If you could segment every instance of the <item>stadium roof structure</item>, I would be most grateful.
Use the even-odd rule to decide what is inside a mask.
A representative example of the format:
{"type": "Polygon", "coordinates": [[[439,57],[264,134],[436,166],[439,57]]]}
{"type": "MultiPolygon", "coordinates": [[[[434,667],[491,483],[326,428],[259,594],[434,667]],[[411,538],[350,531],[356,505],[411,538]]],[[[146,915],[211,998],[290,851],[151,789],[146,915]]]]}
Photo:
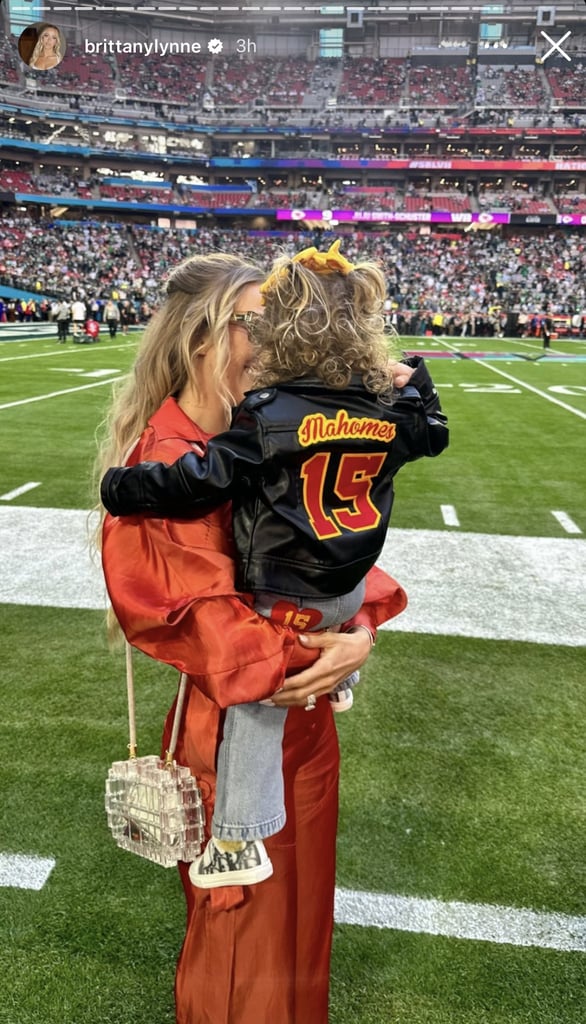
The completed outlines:
{"type": "Polygon", "coordinates": [[[536,0],[506,0],[499,4],[475,3],[464,0],[451,0],[447,3],[420,4],[410,0],[400,3],[389,0],[345,0],[341,3],[321,3],[309,0],[215,0],[191,3],[186,0],[158,0],[141,4],[125,4],[115,0],[100,0],[95,3],[72,4],[71,9],[85,18],[102,18],[110,11],[113,19],[139,23],[174,25],[187,27],[196,24],[212,25],[234,23],[235,18],[249,24],[261,24],[284,28],[301,24],[316,26],[346,24],[350,15],[358,15],[361,23],[392,23],[436,21],[471,21],[475,23],[536,22],[540,11],[553,11],[552,15],[545,15],[544,24],[554,25],[558,22],[586,22],[586,5],[583,0],[558,0],[554,3],[540,5],[536,0]]]}

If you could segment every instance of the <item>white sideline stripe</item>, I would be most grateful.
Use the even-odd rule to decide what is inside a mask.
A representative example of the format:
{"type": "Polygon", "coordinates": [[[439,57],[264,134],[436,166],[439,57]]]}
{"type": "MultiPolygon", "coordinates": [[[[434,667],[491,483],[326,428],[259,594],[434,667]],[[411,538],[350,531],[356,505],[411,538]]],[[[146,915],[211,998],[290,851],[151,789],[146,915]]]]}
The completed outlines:
{"type": "Polygon", "coordinates": [[[106,380],[102,380],[97,382],[33,397],[12,402],[0,405],[0,410],[16,407],[52,398],[77,392],[111,383],[121,379],[120,376],[106,380]]]}
{"type": "Polygon", "coordinates": [[[43,888],[56,863],[54,859],[16,854],[6,854],[0,853],[0,887],[12,887],[39,891],[43,888]]]}
{"type": "MultiPolygon", "coordinates": [[[[402,530],[391,528],[378,564],[401,582],[408,594],[410,604],[402,614],[382,627],[395,631],[576,646],[586,645],[586,538],[534,538],[492,535],[448,530],[402,530]]],[[[91,561],[88,549],[88,512],[0,504],[0,549],[3,553],[0,581],[0,603],[64,608],[103,609],[108,605],[101,570],[91,561]]]]}
{"type": "Polygon", "coordinates": [[[10,501],[39,486],[40,486],[40,482],[28,482],[0,496],[0,500],[10,501]]]}
{"type": "Polygon", "coordinates": [[[92,528],[89,511],[63,510],[8,505],[0,507],[0,549],[3,553],[0,577],[0,602],[48,607],[104,610],[108,605],[101,567],[93,564],[89,551],[89,539],[92,528]]]}
{"type": "Polygon", "coordinates": [[[449,526],[460,527],[460,522],[455,507],[451,505],[440,505],[440,509],[444,523],[449,526]]]}
{"type": "MultiPolygon", "coordinates": [[[[474,359],[476,365],[482,366],[516,384],[520,387],[532,392],[552,403],[586,420],[586,413],[567,404],[539,389],[527,383],[496,367],[492,364],[479,359],[474,359]]],[[[452,351],[458,351],[450,343],[443,341],[444,346],[452,351]]]]}
{"type": "Polygon", "coordinates": [[[335,919],[338,924],[347,924],[506,944],[582,952],[586,951],[586,917],[576,917],[559,913],[549,913],[499,906],[458,902],[442,902],[437,900],[339,889],[335,891],[335,919]]]}
{"type": "Polygon", "coordinates": [[[552,515],[560,524],[565,531],[570,534],[580,534],[583,532],[580,528],[572,519],[568,514],[562,511],[552,511],[552,515]]]}
{"type": "Polygon", "coordinates": [[[410,603],[403,613],[380,628],[393,631],[577,646],[586,645],[586,541],[582,538],[551,538],[523,537],[444,530],[399,530],[391,527],[377,564],[404,585],[410,603]]]}

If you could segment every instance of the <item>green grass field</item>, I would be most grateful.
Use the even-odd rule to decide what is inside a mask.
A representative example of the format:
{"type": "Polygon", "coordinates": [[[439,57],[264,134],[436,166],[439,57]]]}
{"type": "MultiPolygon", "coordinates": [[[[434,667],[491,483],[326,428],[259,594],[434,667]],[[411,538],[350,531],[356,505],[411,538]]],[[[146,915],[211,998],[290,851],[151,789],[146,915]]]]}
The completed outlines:
{"type": "MultiPolygon", "coordinates": [[[[337,717],[343,757],[338,878],[339,889],[460,903],[536,911],[582,919],[581,940],[564,948],[467,938],[362,924],[336,924],[331,1011],[331,1024],[584,1024],[586,1017],[585,729],[585,638],[571,645],[472,637],[382,630],[349,714],[337,717]]],[[[62,608],[12,601],[1,606],[2,801],[0,807],[0,1024],[172,1024],[173,973],[183,929],[183,900],[176,874],[117,850],[107,831],[103,809],[104,780],[110,761],[124,756],[127,739],[122,656],[107,649],[103,613],[78,607],[62,608]],[[2,853],[54,858],[56,866],[40,891],[2,883],[2,853]]],[[[526,357],[462,359],[457,353],[428,361],[451,424],[451,447],[442,457],[406,467],[398,478],[393,528],[485,535],[487,547],[496,536],[565,539],[581,564],[586,528],[586,342],[552,342],[552,357],[542,359],[538,340],[403,339],[407,350],[520,353],[526,357]],[[569,533],[553,512],[564,513],[578,532],[569,533]],[[456,511],[459,527],[445,522],[445,506],[456,511]]],[[[0,332],[0,520],[18,506],[45,509],[90,509],[94,434],[107,406],[111,381],[126,372],[135,351],[135,338],[84,346],[45,341],[3,342],[0,332]],[[29,482],[39,485],[10,497],[29,482]]],[[[157,750],[162,718],[173,692],[174,673],[139,657],[139,718],[143,751],[157,750]]],[[[584,602],[585,579],[575,579],[575,602],[584,602]]],[[[519,578],[519,590],[533,592],[533,580],[519,578]]],[[[545,622],[552,611],[537,588],[545,622]]],[[[22,571],[43,573],[43,564],[22,571]]]]}

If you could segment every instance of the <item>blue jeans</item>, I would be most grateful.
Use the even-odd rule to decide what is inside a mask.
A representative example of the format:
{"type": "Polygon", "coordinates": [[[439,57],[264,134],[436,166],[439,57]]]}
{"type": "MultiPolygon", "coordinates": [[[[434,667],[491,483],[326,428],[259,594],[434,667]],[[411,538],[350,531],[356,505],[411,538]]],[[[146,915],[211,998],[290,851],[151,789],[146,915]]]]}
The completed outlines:
{"type": "MultiPolygon", "coordinates": [[[[285,823],[284,792],[282,768],[282,742],[287,709],[255,703],[230,706],[226,710],[223,735],[218,754],[216,798],[211,830],[215,837],[226,840],[242,840],[263,839],[281,830],[285,823]]],[[[311,601],[311,608],[321,613],[318,629],[330,628],[350,619],[363,603],[365,586],[363,581],[354,591],[342,597],[311,601]]],[[[258,594],[254,609],[270,619],[272,608],[277,601],[284,600],[301,608],[307,607],[307,599],[269,594],[258,594]]],[[[344,689],[358,682],[358,673],[354,673],[335,689],[344,689]]]]}

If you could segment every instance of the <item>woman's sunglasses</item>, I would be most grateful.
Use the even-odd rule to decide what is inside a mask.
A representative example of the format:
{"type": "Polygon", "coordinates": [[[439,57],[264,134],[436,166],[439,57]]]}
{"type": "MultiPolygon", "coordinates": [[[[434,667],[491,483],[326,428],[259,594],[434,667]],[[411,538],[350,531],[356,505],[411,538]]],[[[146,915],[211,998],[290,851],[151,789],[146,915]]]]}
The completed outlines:
{"type": "Polygon", "coordinates": [[[229,319],[229,323],[242,326],[250,334],[255,322],[263,315],[253,311],[248,311],[243,313],[234,313],[229,319]]]}

